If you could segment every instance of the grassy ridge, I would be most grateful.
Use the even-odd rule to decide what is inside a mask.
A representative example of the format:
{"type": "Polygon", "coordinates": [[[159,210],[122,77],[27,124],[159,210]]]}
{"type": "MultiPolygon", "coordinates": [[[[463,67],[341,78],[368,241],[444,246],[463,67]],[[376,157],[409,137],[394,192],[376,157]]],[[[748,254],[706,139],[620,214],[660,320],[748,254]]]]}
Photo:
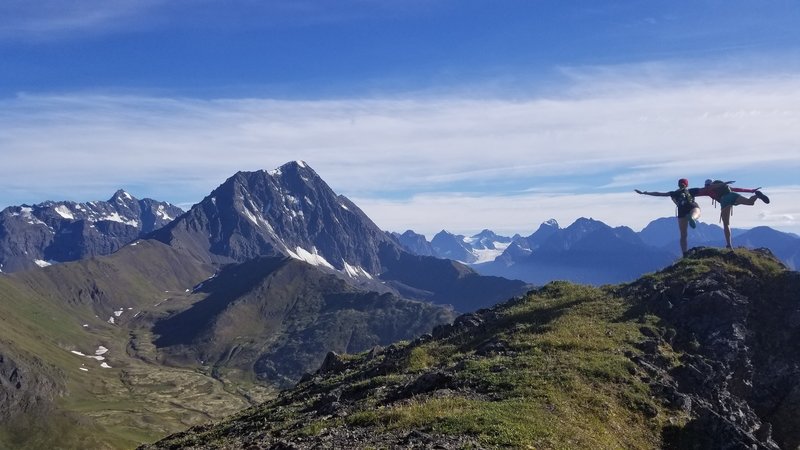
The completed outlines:
{"type": "Polygon", "coordinates": [[[409,433],[420,432],[446,440],[457,440],[459,447],[479,446],[497,448],[658,448],[664,425],[679,425],[687,419],[653,399],[645,377],[629,358],[640,351],[635,347],[644,337],[641,330],[655,326],[656,318],[645,316],[631,320],[631,305],[612,290],[555,282],[507,304],[479,313],[479,325],[438,338],[394,345],[378,356],[370,352],[343,358],[344,369],[303,382],[274,401],[241,413],[215,426],[206,426],[173,436],[155,448],[238,448],[280,440],[309,443],[320,442],[369,448],[389,448],[408,439],[409,433]],[[332,395],[336,403],[327,402],[332,395]]]}
{"type": "Polygon", "coordinates": [[[582,448],[655,448],[660,440],[660,428],[663,420],[681,420],[651,401],[648,386],[638,377],[634,366],[625,353],[635,351],[634,344],[642,338],[639,328],[643,325],[623,320],[626,310],[625,302],[606,291],[563,283],[556,283],[531,294],[502,313],[492,327],[464,341],[438,341],[419,347],[410,353],[425,352],[428,356],[411,358],[409,369],[417,368],[419,359],[437,363],[424,369],[460,366],[457,377],[462,384],[476,387],[478,392],[492,393],[492,398],[465,396],[419,399],[408,403],[354,414],[345,421],[354,425],[370,425],[385,429],[410,430],[424,428],[436,433],[476,435],[482,445],[545,448],[557,448],[564,445],[582,448]],[[508,351],[502,354],[474,358],[474,350],[488,340],[503,342],[508,351]],[[657,419],[643,420],[642,410],[658,412],[657,419]]]}

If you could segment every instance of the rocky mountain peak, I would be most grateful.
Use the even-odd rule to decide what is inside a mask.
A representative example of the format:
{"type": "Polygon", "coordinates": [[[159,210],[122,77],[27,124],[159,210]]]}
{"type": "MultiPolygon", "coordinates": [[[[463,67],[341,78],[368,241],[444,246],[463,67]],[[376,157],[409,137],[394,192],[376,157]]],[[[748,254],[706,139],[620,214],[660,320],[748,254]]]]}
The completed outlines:
{"type": "Polygon", "coordinates": [[[445,230],[442,230],[434,236],[431,241],[431,245],[437,255],[441,257],[469,263],[473,262],[478,258],[472,253],[473,249],[471,245],[465,241],[465,236],[461,235],[456,235],[445,230]]]}
{"type": "Polygon", "coordinates": [[[134,203],[138,202],[138,199],[137,199],[129,193],[123,189],[118,189],[107,202],[112,203],[119,203],[123,204],[134,203]]]}
{"type": "Polygon", "coordinates": [[[498,238],[497,234],[491,230],[487,229],[483,229],[481,232],[476,234],[472,236],[473,238],[482,239],[493,239],[498,238]]]}
{"type": "Polygon", "coordinates": [[[434,250],[431,244],[427,240],[425,236],[417,233],[410,229],[401,234],[394,232],[390,234],[405,250],[417,255],[428,256],[435,256],[434,250]]]}
{"type": "Polygon", "coordinates": [[[188,216],[155,236],[160,240],[194,248],[194,253],[216,261],[243,261],[258,256],[280,254],[303,260],[312,264],[355,273],[379,274],[382,270],[378,254],[380,245],[395,245],[393,241],[355,205],[345,197],[336,194],[312,168],[302,161],[292,161],[272,171],[239,172],[224,182],[199,204],[194,207],[188,216]]]}
{"type": "Polygon", "coordinates": [[[539,228],[546,227],[547,227],[559,229],[561,227],[560,226],[556,219],[549,219],[541,224],[539,228]]]}

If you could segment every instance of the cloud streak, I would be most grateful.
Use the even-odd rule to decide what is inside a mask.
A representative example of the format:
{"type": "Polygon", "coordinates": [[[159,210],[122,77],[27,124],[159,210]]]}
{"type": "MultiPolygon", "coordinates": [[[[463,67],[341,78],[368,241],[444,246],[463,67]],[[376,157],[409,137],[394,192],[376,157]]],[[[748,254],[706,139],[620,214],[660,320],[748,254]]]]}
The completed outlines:
{"type": "Polygon", "coordinates": [[[333,23],[343,23],[380,17],[395,17],[426,12],[436,8],[420,0],[386,0],[382,1],[344,0],[333,2],[314,0],[266,0],[262,1],[232,0],[223,3],[212,0],[36,0],[4,0],[0,5],[0,39],[20,41],[53,41],[66,38],[93,36],[134,31],[180,27],[218,31],[224,29],[301,27],[333,23]]]}
{"type": "MultiPolygon", "coordinates": [[[[482,228],[499,217],[509,218],[525,211],[543,211],[512,222],[520,233],[561,210],[567,222],[581,215],[607,218],[612,225],[618,216],[631,226],[670,212],[669,204],[631,207],[631,189],[670,190],[678,177],[688,177],[697,183],[708,177],[737,179],[743,187],[791,185],[800,166],[800,76],[716,77],[669,84],[646,77],[619,77],[613,84],[606,75],[585,78],[559,96],[519,95],[514,100],[451,95],[341,99],[320,101],[293,101],[262,99],[230,99],[208,100],[112,95],[21,96],[0,101],[0,205],[73,197],[83,200],[103,198],[122,184],[141,196],[147,195],[177,203],[196,202],[235,171],[273,168],[289,160],[304,159],[337,191],[362,202],[379,216],[386,212],[386,227],[397,223],[394,211],[404,210],[409,223],[430,231],[430,227],[482,228]],[[467,222],[436,225],[436,199],[466,205],[476,214],[467,222]],[[541,192],[543,186],[554,186],[551,196],[541,192]],[[482,199],[499,207],[476,205],[482,199]]],[[[798,216],[796,195],[787,195],[788,211],[765,213],[763,220],[798,216]]],[[[439,210],[455,212],[441,204],[439,210]]]]}
{"type": "Polygon", "coordinates": [[[147,14],[160,4],[165,3],[161,0],[117,0],[113,1],[93,0],[74,0],[67,2],[56,0],[41,0],[34,2],[23,0],[5,0],[0,7],[0,39],[25,40],[33,39],[37,41],[59,39],[73,33],[99,33],[114,30],[135,28],[141,25],[147,14]]]}

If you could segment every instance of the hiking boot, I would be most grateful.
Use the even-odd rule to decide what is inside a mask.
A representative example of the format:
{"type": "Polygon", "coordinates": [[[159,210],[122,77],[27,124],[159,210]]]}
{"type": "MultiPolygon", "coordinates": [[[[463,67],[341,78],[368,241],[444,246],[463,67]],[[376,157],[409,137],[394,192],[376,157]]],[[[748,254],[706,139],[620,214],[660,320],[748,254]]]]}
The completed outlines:
{"type": "Polygon", "coordinates": [[[690,215],[688,216],[687,217],[688,223],[691,228],[696,228],[696,220],[690,215]]]}
{"type": "Polygon", "coordinates": [[[770,199],[760,191],[757,190],[754,192],[757,197],[765,203],[768,204],[770,203],[770,199]]]}

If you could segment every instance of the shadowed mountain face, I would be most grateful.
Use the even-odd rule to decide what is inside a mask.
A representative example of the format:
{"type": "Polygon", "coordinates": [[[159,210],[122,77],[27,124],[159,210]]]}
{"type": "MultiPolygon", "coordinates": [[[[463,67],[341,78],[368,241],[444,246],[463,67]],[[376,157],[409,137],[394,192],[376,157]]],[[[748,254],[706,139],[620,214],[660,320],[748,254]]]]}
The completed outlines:
{"type": "Polygon", "coordinates": [[[458,312],[465,312],[492,305],[507,298],[520,295],[529,288],[525,282],[493,276],[480,275],[469,267],[451,260],[413,255],[395,247],[383,246],[381,253],[381,258],[385,265],[385,271],[380,277],[387,285],[396,289],[404,297],[431,301],[435,303],[453,305],[458,312]]]}
{"type": "Polygon", "coordinates": [[[402,247],[411,253],[422,256],[437,256],[431,244],[427,241],[426,237],[411,230],[408,230],[401,234],[394,232],[390,234],[398,243],[402,247]]]}
{"type": "Polygon", "coordinates": [[[72,261],[92,256],[109,254],[145,234],[162,227],[183,213],[181,209],[168,203],[147,199],[139,200],[120,189],[107,201],[81,203],[69,202],[47,202],[31,206],[11,206],[0,212],[0,271],[8,273],[48,265],[54,262],[72,261]]]}
{"type": "Polygon", "coordinates": [[[472,263],[478,259],[472,254],[473,247],[465,241],[465,236],[461,235],[455,235],[444,230],[442,230],[432,238],[431,245],[437,257],[472,263]]]}
{"type": "Polygon", "coordinates": [[[186,365],[198,364],[233,368],[254,373],[260,378],[279,385],[296,382],[304,373],[316,370],[328,351],[355,352],[409,338],[428,332],[436,325],[448,322],[454,317],[452,310],[427,303],[409,301],[388,293],[381,294],[356,289],[341,278],[294,259],[282,257],[263,257],[227,267],[215,277],[203,283],[199,291],[208,295],[189,308],[158,322],[153,330],[159,337],[156,341],[168,363],[186,365]]]}
{"type": "Polygon", "coordinates": [[[678,263],[628,285],[598,288],[557,281],[506,303],[462,316],[413,341],[345,357],[330,353],[317,372],[271,400],[220,423],[194,427],[142,449],[221,448],[553,448],[796,449],[800,443],[800,273],[787,271],[774,257],[764,251],[696,249],[678,263]]]}

